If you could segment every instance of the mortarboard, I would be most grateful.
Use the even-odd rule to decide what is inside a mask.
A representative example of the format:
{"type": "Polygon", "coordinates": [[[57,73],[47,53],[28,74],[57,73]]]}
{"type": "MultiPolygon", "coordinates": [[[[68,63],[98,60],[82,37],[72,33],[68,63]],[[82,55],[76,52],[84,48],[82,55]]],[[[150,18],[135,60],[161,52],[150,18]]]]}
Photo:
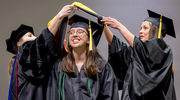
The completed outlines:
{"type": "MultiPolygon", "coordinates": [[[[103,17],[99,15],[95,12],[86,6],[79,2],[75,2],[71,5],[74,5],[83,11],[93,16],[98,18],[98,23],[92,21],[88,19],[84,18],[80,16],[76,16],[78,15],[71,17],[71,21],[74,22],[82,21],[89,25],[89,30],[88,28],[90,41],[89,47],[89,50],[92,51],[92,38],[93,37],[94,42],[95,46],[97,46],[99,42],[101,36],[103,32],[104,26],[105,25],[101,22],[100,21],[102,18],[103,17]],[[93,32],[93,36],[92,36],[92,32],[93,32]]],[[[70,21],[69,23],[71,23],[70,21]]]]}
{"type": "Polygon", "coordinates": [[[28,32],[32,32],[30,33],[34,34],[33,28],[29,26],[22,24],[21,24],[19,28],[17,30],[13,30],[9,39],[6,39],[7,51],[9,51],[11,53],[16,54],[16,49],[17,43],[21,37],[27,33],[28,32]]]}
{"type": "Polygon", "coordinates": [[[148,10],[149,17],[144,20],[144,21],[148,21],[152,23],[158,27],[159,27],[158,39],[160,36],[161,38],[161,30],[165,30],[165,33],[175,38],[176,38],[174,27],[172,19],[166,17],[162,15],[156,13],[150,10],[148,10]],[[163,23],[165,24],[162,24],[163,23]]]}

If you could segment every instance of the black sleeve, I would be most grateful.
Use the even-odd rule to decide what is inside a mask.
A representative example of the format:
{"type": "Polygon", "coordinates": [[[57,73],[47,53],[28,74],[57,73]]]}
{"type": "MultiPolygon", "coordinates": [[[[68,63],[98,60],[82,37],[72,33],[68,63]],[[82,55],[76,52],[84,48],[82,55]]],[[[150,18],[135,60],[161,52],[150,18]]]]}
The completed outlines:
{"type": "Polygon", "coordinates": [[[166,43],[161,39],[152,39],[148,41],[142,41],[139,39],[135,37],[134,41],[133,50],[133,51],[135,55],[135,59],[140,60],[142,64],[144,69],[145,67],[146,71],[152,71],[158,69],[159,69],[162,67],[160,66],[164,59],[166,59],[171,51],[170,47],[166,45],[166,43]]]}
{"type": "Polygon", "coordinates": [[[135,93],[136,95],[141,96],[157,88],[163,89],[166,86],[163,86],[165,80],[166,82],[168,78],[167,77],[171,76],[172,70],[172,55],[171,48],[168,46],[166,44],[162,39],[154,39],[147,41],[142,41],[135,37],[133,49],[134,55],[134,59],[132,64],[133,68],[132,73],[132,83],[131,88],[135,93]]]}
{"type": "Polygon", "coordinates": [[[124,79],[129,65],[131,56],[131,50],[130,50],[131,48],[124,43],[119,40],[121,39],[119,39],[115,36],[113,36],[113,40],[112,41],[111,46],[109,46],[109,50],[108,61],[112,67],[117,78],[118,84],[119,89],[122,89],[124,79]]]}
{"type": "Polygon", "coordinates": [[[18,52],[19,67],[22,67],[22,69],[26,76],[33,78],[42,79],[44,78],[44,76],[50,73],[50,70],[55,61],[56,61],[57,57],[57,50],[56,43],[54,37],[50,31],[49,32],[48,28],[47,28],[43,30],[41,35],[33,41],[29,41],[24,43],[19,47],[18,52]]]}

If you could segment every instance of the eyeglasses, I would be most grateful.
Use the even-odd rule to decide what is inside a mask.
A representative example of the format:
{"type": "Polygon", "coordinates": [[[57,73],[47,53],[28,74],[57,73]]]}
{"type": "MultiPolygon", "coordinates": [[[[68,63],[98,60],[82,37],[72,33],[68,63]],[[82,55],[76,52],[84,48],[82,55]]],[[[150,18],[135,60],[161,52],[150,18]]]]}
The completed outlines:
{"type": "Polygon", "coordinates": [[[81,34],[86,33],[86,34],[88,33],[83,30],[77,30],[76,32],[70,31],[67,33],[70,35],[74,35],[76,33],[78,35],[83,35],[81,34]]]}

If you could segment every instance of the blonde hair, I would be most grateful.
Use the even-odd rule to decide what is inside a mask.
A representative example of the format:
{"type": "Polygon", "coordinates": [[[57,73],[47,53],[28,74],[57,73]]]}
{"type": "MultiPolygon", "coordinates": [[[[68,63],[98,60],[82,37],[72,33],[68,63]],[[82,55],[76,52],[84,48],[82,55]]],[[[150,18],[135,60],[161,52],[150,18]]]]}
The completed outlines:
{"type": "MultiPolygon", "coordinates": [[[[9,81],[10,83],[10,80],[12,72],[14,61],[16,56],[14,56],[16,55],[12,56],[9,62],[9,72],[8,70],[9,81]]],[[[16,46],[16,51],[15,51],[17,55],[18,48],[19,48],[17,44],[16,46]]],[[[23,41],[23,38],[20,38],[19,41],[23,41]]]]}
{"type": "Polygon", "coordinates": [[[15,56],[12,56],[9,62],[9,68],[8,72],[9,82],[10,83],[11,76],[13,67],[14,59],[15,61],[15,56]]]}

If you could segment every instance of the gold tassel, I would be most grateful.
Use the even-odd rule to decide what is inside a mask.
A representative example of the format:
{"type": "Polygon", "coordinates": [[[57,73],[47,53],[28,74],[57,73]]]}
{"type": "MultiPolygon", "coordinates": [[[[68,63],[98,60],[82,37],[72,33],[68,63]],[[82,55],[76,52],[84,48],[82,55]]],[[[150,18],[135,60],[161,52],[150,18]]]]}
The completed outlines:
{"type": "Polygon", "coordinates": [[[88,32],[89,30],[89,41],[90,39],[89,47],[89,51],[92,51],[92,34],[91,25],[91,21],[89,19],[89,27],[88,32]]]}
{"type": "Polygon", "coordinates": [[[162,24],[162,16],[164,15],[161,15],[160,20],[159,29],[158,38],[161,38],[161,34],[162,24]]]}

